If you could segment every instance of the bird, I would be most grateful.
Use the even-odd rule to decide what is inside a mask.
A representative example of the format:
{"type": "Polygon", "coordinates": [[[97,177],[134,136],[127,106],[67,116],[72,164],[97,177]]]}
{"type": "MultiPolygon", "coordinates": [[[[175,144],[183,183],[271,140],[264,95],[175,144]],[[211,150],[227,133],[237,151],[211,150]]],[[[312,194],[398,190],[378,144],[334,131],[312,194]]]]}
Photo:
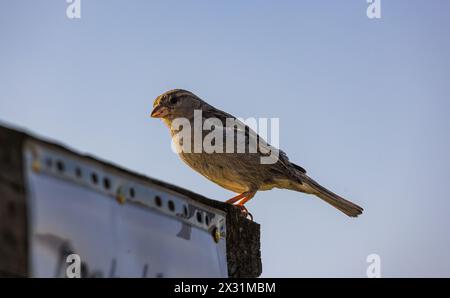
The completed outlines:
{"type": "Polygon", "coordinates": [[[285,152],[269,144],[247,125],[232,115],[214,107],[193,93],[183,89],[172,89],[156,97],[150,116],[161,119],[169,129],[176,151],[181,159],[194,170],[218,185],[237,194],[237,195],[225,201],[239,208],[244,216],[253,220],[253,216],[244,205],[255,196],[258,191],[266,191],[275,188],[292,190],[316,196],[350,217],[356,217],[363,213],[363,208],[327,189],[307,175],[307,171],[302,167],[290,161],[285,152]],[[215,139],[207,136],[212,130],[202,129],[209,119],[215,119],[215,125],[210,125],[211,128],[217,129],[220,134],[215,139]],[[223,146],[223,150],[217,150],[213,151],[202,148],[195,150],[195,146],[202,145],[205,141],[208,137],[212,146],[223,146]],[[269,158],[271,155],[276,157],[268,162],[261,162],[263,158],[269,158]],[[225,144],[231,140],[232,147],[225,148],[225,144]],[[256,144],[254,150],[249,150],[250,144],[256,144]],[[239,145],[245,146],[244,150],[237,150],[239,145]],[[199,127],[200,131],[195,135],[199,127]],[[184,134],[180,135],[184,128],[184,134]]]}

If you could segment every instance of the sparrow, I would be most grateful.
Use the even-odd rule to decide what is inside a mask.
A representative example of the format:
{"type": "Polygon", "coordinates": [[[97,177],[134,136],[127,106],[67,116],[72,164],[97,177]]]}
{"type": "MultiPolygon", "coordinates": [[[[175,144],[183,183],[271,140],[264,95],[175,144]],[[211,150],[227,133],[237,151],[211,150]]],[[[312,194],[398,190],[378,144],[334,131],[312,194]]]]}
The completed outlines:
{"type": "Polygon", "coordinates": [[[275,188],[292,190],[316,196],[350,217],[356,217],[364,212],[362,208],[327,189],[308,176],[304,168],[290,161],[285,152],[270,145],[253,130],[235,117],[212,106],[191,92],[181,89],[174,89],[159,95],[154,101],[151,117],[161,119],[169,129],[175,147],[180,158],[190,167],[211,181],[238,194],[225,202],[241,208],[243,216],[253,218],[244,204],[253,198],[258,191],[265,191],[275,188]],[[196,132],[196,121],[203,125],[207,123],[208,119],[215,119],[216,123],[215,128],[222,132],[221,137],[211,141],[211,145],[220,145],[220,140],[224,149],[211,152],[203,149],[197,150],[192,149],[199,143],[203,142],[211,131],[207,129],[196,132]],[[180,138],[181,127],[180,120],[188,126],[187,137],[180,138]],[[232,142],[232,152],[225,147],[230,138],[232,142]],[[240,145],[246,145],[243,152],[236,149],[240,145]],[[256,144],[255,150],[249,150],[249,144],[256,144]],[[268,158],[270,162],[262,162],[262,158],[268,158]],[[200,133],[200,138],[196,137],[194,133],[200,133]],[[269,159],[275,155],[275,159],[269,159]]]}

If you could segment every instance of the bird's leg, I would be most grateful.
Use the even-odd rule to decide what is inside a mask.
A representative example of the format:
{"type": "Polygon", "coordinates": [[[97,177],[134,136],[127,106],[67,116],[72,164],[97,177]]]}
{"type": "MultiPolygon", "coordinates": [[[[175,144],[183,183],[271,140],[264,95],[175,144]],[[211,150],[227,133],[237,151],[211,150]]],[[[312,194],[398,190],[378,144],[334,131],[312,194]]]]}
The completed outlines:
{"type": "Polygon", "coordinates": [[[246,218],[248,215],[253,222],[253,217],[252,215],[244,205],[247,202],[253,198],[256,192],[247,192],[244,198],[238,203],[235,205],[241,209],[241,211],[246,218]]]}
{"type": "Polygon", "coordinates": [[[252,215],[244,205],[246,202],[253,198],[256,193],[257,192],[245,192],[243,193],[238,195],[226,201],[225,203],[233,204],[239,208],[240,208],[242,213],[246,218],[248,215],[253,222],[253,217],[252,215]]]}
{"type": "Polygon", "coordinates": [[[243,194],[240,194],[224,202],[226,203],[233,204],[238,201],[242,199],[246,196],[246,193],[241,193],[243,194]]]}
{"type": "Polygon", "coordinates": [[[250,195],[246,195],[238,204],[235,204],[238,206],[242,206],[247,202],[253,198],[254,194],[254,193],[250,195]]]}

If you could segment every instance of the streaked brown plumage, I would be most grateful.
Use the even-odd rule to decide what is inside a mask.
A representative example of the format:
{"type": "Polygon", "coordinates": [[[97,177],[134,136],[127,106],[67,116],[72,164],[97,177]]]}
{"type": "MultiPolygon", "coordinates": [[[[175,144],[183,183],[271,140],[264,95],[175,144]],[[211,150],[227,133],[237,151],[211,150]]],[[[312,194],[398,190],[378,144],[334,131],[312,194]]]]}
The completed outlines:
{"type": "MultiPolygon", "coordinates": [[[[259,191],[275,188],[288,189],[315,195],[352,218],[362,214],[363,208],[335,194],[322,186],[308,176],[305,169],[289,161],[288,157],[284,152],[273,147],[262,139],[251,129],[243,123],[237,120],[238,126],[226,127],[226,118],[237,119],[229,114],[213,107],[189,91],[177,89],[163,93],[155,99],[151,116],[157,118],[161,118],[169,128],[171,134],[174,138],[178,131],[172,127],[173,120],[182,117],[188,119],[191,124],[193,134],[194,110],[201,110],[203,118],[199,120],[203,123],[207,118],[218,118],[222,123],[224,131],[231,130],[245,134],[245,140],[247,146],[252,140],[259,140],[257,152],[252,153],[247,150],[243,153],[208,153],[204,152],[196,153],[179,152],[181,159],[192,168],[210,180],[227,189],[240,194],[226,202],[239,206],[247,215],[247,210],[243,205],[259,191]],[[270,153],[278,153],[278,160],[272,164],[261,164],[261,157],[270,153]]],[[[234,138],[235,144],[239,142],[236,132],[234,138]]],[[[202,140],[210,131],[203,131],[202,140]]],[[[191,137],[191,145],[194,146],[194,137],[191,137]]],[[[222,143],[226,144],[226,132],[222,143]]],[[[176,145],[181,146],[177,140],[176,145]]]]}

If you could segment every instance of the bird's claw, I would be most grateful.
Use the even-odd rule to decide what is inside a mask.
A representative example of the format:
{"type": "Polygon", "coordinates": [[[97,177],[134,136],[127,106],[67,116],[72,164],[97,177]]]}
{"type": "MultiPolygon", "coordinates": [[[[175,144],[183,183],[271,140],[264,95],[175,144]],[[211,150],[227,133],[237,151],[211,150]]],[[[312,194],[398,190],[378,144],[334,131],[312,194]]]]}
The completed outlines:
{"type": "Polygon", "coordinates": [[[241,210],[241,214],[246,218],[249,217],[250,220],[253,221],[253,216],[244,205],[237,205],[237,208],[238,206],[241,210]]]}

